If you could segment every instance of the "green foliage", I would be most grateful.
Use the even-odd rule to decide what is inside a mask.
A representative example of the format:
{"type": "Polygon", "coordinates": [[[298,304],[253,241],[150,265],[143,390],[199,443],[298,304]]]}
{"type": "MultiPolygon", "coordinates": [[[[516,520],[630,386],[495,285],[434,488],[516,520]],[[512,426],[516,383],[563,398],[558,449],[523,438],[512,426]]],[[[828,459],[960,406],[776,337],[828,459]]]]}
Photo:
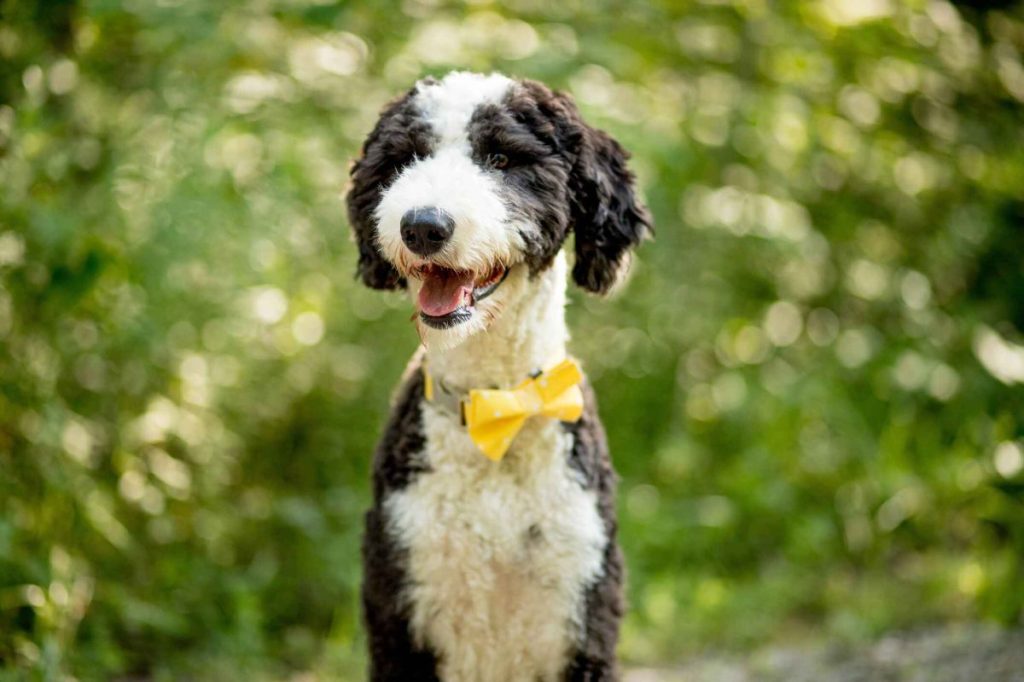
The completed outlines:
{"type": "Polygon", "coordinates": [[[117,675],[272,678],[300,669],[359,678],[358,545],[369,458],[393,386],[416,343],[406,300],[360,289],[339,198],[348,164],[383,103],[422,75],[458,67],[526,75],[574,92],[586,115],[629,147],[657,222],[657,239],[641,248],[629,289],[612,301],[573,296],[574,347],[596,384],[622,483],[620,506],[632,604],[621,651],[628,660],[666,660],[706,646],[737,647],[815,632],[851,639],[931,621],[982,618],[1019,623],[1024,605],[1024,455],[1024,126],[1024,14],[1018,9],[960,10],[945,2],[534,2],[301,2],[8,2],[0,20],[0,664],[0,679],[107,679],[117,675]]]}

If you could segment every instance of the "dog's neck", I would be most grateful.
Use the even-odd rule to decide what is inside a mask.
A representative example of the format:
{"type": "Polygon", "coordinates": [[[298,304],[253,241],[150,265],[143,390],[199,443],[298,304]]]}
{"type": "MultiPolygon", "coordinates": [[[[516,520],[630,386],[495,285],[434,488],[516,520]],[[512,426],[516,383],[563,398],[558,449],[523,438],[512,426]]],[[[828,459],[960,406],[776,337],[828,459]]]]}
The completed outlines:
{"type": "Polygon", "coordinates": [[[565,315],[567,265],[564,254],[560,252],[550,267],[532,277],[522,268],[514,281],[507,281],[503,286],[510,286],[510,301],[486,330],[473,335],[457,346],[449,349],[426,348],[426,362],[431,375],[449,387],[463,390],[492,387],[511,388],[538,370],[546,369],[565,359],[568,337],[565,315]]]}

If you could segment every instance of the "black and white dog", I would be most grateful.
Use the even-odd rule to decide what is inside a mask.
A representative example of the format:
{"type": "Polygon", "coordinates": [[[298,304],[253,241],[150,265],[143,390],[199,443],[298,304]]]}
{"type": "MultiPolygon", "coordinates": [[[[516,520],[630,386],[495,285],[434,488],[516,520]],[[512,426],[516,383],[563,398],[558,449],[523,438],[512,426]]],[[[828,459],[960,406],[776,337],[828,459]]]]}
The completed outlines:
{"type": "Polygon", "coordinates": [[[582,417],[572,423],[541,416],[528,419],[498,462],[484,456],[464,426],[459,397],[479,388],[509,388],[567,359],[565,318],[567,263],[562,247],[570,231],[576,233],[572,280],[588,291],[605,294],[627,269],[630,251],[649,231],[651,219],[635,195],[626,152],[610,136],[583,123],[571,99],[536,82],[454,71],[441,80],[426,78],[386,107],[353,167],[346,206],[359,250],[358,274],[370,288],[408,290],[417,306],[416,325],[424,345],[411,362],[373,461],[373,506],[365,518],[363,601],[373,680],[458,680],[466,682],[616,679],[615,651],[622,612],[623,563],[616,539],[615,478],[592,393],[584,382],[582,417]],[[430,397],[431,390],[455,397],[451,402],[430,397]]]}

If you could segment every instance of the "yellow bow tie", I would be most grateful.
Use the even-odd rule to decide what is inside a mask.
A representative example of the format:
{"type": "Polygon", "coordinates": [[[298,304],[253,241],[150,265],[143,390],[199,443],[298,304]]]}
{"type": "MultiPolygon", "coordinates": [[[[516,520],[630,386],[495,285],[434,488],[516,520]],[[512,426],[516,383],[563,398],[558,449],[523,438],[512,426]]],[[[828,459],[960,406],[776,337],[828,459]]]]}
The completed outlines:
{"type": "MultiPolygon", "coordinates": [[[[569,422],[577,421],[582,414],[583,398],[579,384],[582,379],[582,372],[574,360],[566,359],[554,367],[508,390],[470,389],[468,399],[461,402],[462,415],[470,438],[490,460],[499,461],[507,451],[512,441],[528,418],[539,415],[569,422]]],[[[425,395],[428,400],[434,401],[434,386],[430,375],[425,371],[425,395]]]]}

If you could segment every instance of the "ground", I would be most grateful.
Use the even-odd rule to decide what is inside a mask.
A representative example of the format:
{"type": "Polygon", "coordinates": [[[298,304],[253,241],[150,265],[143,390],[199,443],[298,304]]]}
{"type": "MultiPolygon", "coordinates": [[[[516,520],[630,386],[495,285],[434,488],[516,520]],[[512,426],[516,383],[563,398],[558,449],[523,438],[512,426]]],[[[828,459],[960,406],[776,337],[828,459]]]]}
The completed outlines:
{"type": "Polygon", "coordinates": [[[1024,682],[1024,630],[1007,631],[985,626],[973,626],[890,636],[865,647],[843,647],[769,648],[748,656],[705,656],[673,667],[633,669],[626,673],[624,682],[1024,682]]]}

